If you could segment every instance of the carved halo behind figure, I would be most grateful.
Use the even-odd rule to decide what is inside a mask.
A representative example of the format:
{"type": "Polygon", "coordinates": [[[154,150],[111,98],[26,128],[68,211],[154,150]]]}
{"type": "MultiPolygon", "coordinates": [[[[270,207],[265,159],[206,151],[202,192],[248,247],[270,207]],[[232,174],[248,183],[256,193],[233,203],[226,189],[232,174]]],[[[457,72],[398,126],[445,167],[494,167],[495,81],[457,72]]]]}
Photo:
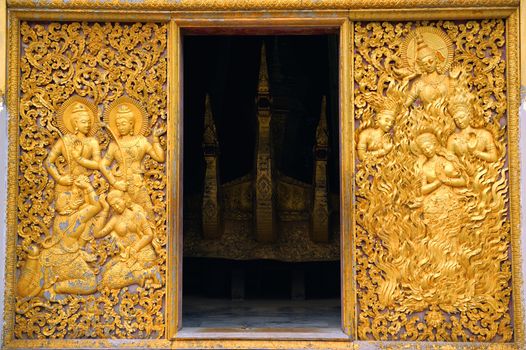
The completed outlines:
{"type": "Polygon", "coordinates": [[[418,69],[417,60],[418,54],[417,36],[421,35],[426,44],[437,53],[439,61],[437,65],[437,70],[440,74],[446,72],[450,67],[453,61],[454,51],[453,43],[446,33],[435,27],[426,26],[424,27],[419,27],[409,33],[403,42],[401,48],[403,62],[411,69],[418,69]]]}
{"type": "Polygon", "coordinates": [[[118,135],[116,124],[116,118],[119,106],[124,105],[130,109],[135,117],[133,135],[141,135],[145,136],[147,134],[148,126],[148,122],[147,113],[143,106],[138,102],[131,98],[126,96],[122,96],[109,105],[106,109],[104,113],[104,119],[105,123],[109,126],[114,135],[118,135]]]}
{"type": "Polygon", "coordinates": [[[75,95],[66,100],[59,109],[57,113],[57,122],[59,130],[64,134],[75,134],[75,128],[72,122],[72,112],[76,104],[78,103],[82,104],[87,107],[87,110],[90,117],[90,124],[91,126],[87,136],[92,136],[96,133],[100,126],[97,118],[98,114],[98,109],[96,105],[88,99],[77,95],[75,95]]]}

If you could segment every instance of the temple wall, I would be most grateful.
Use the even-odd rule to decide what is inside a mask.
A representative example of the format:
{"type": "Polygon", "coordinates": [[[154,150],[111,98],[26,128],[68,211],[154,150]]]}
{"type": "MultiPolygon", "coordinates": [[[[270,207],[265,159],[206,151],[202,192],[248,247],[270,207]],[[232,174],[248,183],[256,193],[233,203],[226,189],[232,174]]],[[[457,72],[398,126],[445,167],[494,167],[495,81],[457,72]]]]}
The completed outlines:
{"type": "MultiPolygon", "coordinates": [[[[523,54],[521,61],[522,65],[521,74],[521,94],[522,102],[519,115],[520,129],[520,143],[519,148],[521,156],[521,166],[520,170],[521,174],[521,217],[520,221],[521,225],[522,277],[522,284],[526,279],[526,232],[526,58],[525,54],[526,32],[526,22],[524,14],[521,26],[521,41],[522,45],[521,50],[523,54]]],[[[0,108],[0,221],[0,276],[2,281],[5,273],[6,247],[6,218],[8,167],[8,115],[4,100],[0,108]]],[[[0,56],[6,56],[1,55],[5,49],[6,38],[5,23],[5,0],[0,0],[0,56]]],[[[5,87],[6,65],[4,57],[0,57],[0,87],[5,87]]],[[[3,315],[4,304],[3,300],[5,291],[4,284],[0,282],[0,315],[3,315]]],[[[4,320],[3,316],[0,316],[0,344],[2,344],[4,320]]],[[[526,305],[526,289],[523,284],[522,289],[522,306],[526,305]]],[[[521,0],[522,9],[526,8],[526,0],[521,0]]],[[[371,349],[377,348],[377,345],[370,345],[371,349]]],[[[361,349],[367,348],[361,345],[361,349]]]]}

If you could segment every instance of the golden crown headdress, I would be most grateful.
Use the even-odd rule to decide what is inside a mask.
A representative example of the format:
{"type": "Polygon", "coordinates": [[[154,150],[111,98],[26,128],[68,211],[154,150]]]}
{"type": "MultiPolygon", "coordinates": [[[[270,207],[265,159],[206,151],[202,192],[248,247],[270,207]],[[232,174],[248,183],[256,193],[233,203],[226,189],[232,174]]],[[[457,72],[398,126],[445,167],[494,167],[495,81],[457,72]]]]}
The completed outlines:
{"type": "Polygon", "coordinates": [[[83,104],[79,102],[76,102],[73,106],[71,112],[71,114],[75,114],[81,112],[88,112],[88,111],[87,107],[83,104]]]}
{"type": "Polygon", "coordinates": [[[378,92],[366,94],[365,98],[368,103],[373,107],[377,114],[381,112],[386,112],[395,116],[399,114],[403,101],[403,95],[396,83],[391,82],[388,87],[386,91],[385,96],[380,88],[378,92]]]}
{"type": "Polygon", "coordinates": [[[420,60],[428,56],[435,56],[436,54],[435,50],[431,49],[427,44],[424,39],[421,33],[417,32],[416,32],[415,36],[416,38],[417,52],[417,56],[420,60]]]}
{"type": "Polygon", "coordinates": [[[474,95],[470,93],[466,87],[458,86],[454,90],[453,94],[449,97],[448,102],[448,111],[453,115],[459,111],[463,111],[472,112],[473,110],[473,105],[475,100],[474,95]]]}

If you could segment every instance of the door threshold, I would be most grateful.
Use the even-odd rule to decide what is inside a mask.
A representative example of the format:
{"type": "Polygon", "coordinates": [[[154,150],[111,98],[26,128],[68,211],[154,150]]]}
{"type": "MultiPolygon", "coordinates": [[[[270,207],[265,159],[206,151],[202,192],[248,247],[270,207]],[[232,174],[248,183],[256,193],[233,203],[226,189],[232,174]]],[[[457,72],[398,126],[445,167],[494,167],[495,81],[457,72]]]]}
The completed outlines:
{"type": "Polygon", "coordinates": [[[286,327],[274,328],[246,328],[242,327],[236,328],[197,327],[196,327],[185,327],[177,332],[176,339],[255,339],[263,339],[300,340],[343,340],[348,341],[350,337],[338,328],[324,328],[304,327],[284,328],[286,327]]]}

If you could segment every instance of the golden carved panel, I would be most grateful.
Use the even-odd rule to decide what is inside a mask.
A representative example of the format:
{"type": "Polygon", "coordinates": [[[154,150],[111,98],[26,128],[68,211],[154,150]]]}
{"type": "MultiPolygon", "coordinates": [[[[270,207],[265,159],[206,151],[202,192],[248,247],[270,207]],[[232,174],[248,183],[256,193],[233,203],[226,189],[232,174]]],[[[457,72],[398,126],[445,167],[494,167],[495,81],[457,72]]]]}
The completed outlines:
{"type": "Polygon", "coordinates": [[[448,21],[428,22],[356,22],[354,28],[354,96],[356,128],[356,269],[358,313],[358,339],[369,340],[453,341],[474,342],[511,342],[514,338],[511,308],[512,288],[511,240],[509,208],[507,134],[506,29],[503,19],[459,22],[448,21]]]}
{"type": "Polygon", "coordinates": [[[17,265],[15,321],[15,338],[156,338],[164,336],[166,322],[164,317],[166,258],[166,173],[165,169],[167,101],[167,25],[151,23],[44,23],[21,22],[20,93],[17,223],[17,265]]]}

